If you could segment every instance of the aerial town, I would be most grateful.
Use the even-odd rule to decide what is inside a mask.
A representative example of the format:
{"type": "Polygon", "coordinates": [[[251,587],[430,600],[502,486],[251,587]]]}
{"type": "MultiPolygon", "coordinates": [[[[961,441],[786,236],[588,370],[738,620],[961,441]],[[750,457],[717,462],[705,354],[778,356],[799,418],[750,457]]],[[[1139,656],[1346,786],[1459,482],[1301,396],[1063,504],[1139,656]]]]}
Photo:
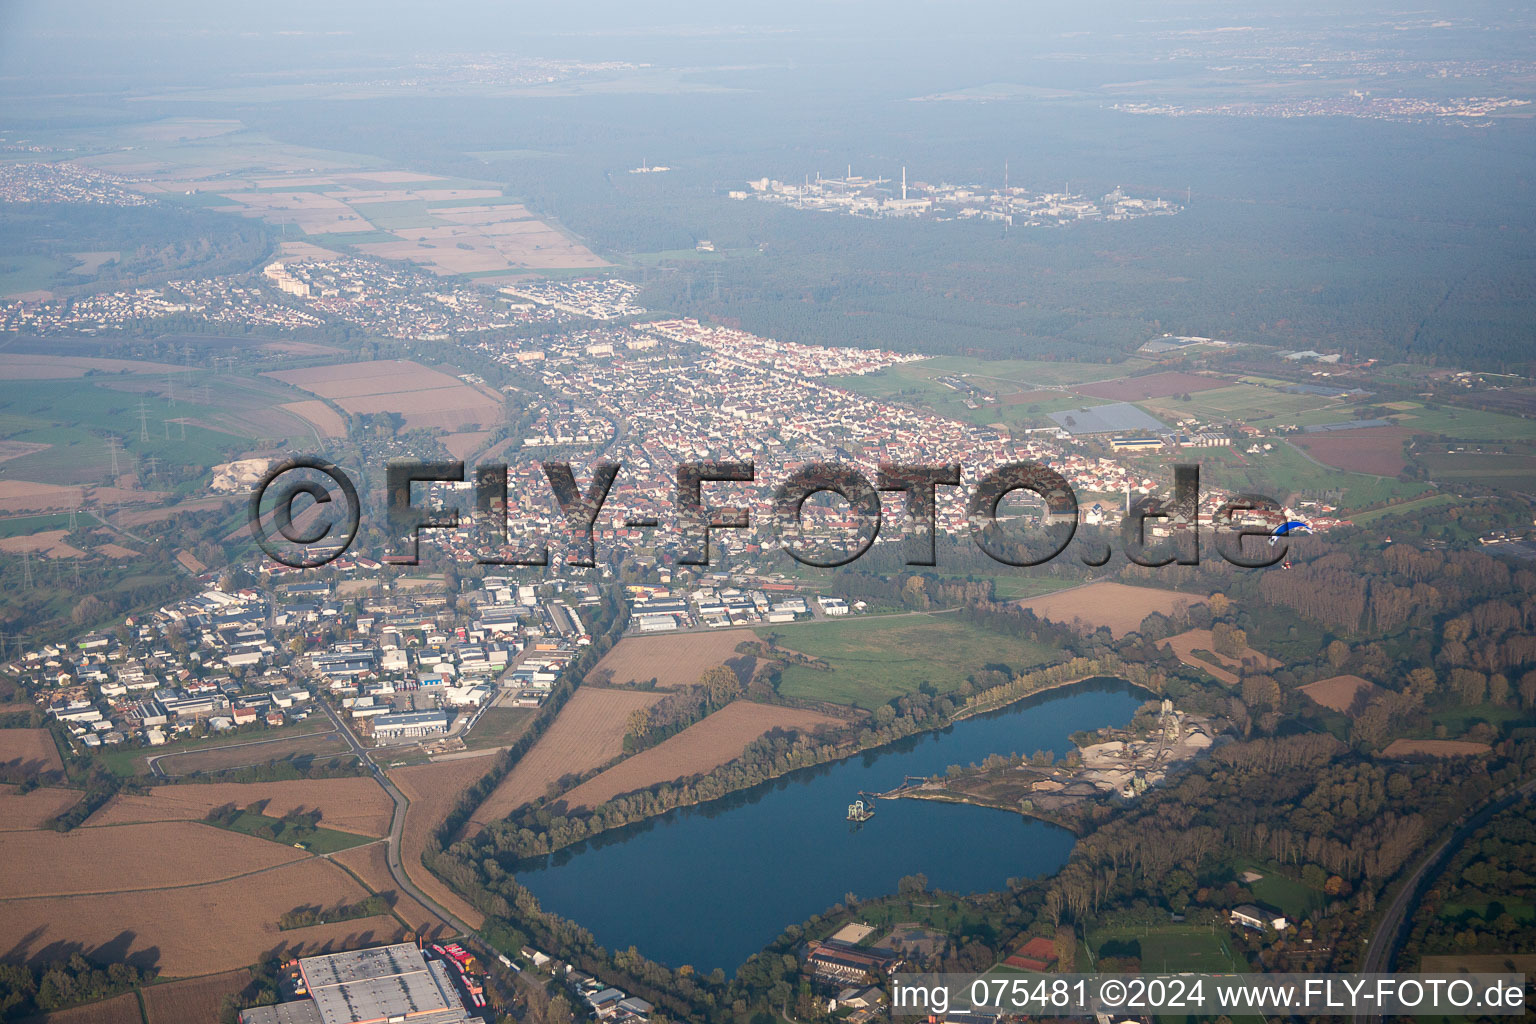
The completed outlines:
{"type": "Polygon", "coordinates": [[[1140,217],[1177,214],[1183,207],[1160,197],[1132,197],[1118,188],[1096,200],[1071,191],[1070,182],[1059,192],[1040,192],[1006,183],[990,186],[907,181],[907,169],[903,167],[898,178],[854,176],[850,167],[844,177],[809,177],[799,184],[766,178],[749,180],[747,189],[730,191],[732,199],[770,202],[802,209],[869,218],[909,218],[939,221],[993,221],[1008,227],[1062,226],[1090,220],[1123,221],[1140,217]]]}
{"type": "MultiPolygon", "coordinates": [[[[1488,1018],[1536,995],[1536,375],[1531,247],[1536,14],[1515,3],[1249,10],[1230,3],[1008,5],[941,17],[876,4],[772,5],[444,5],[425,20],[379,4],[178,5],[174,17],[84,0],[0,14],[0,864],[0,1024],[1021,1024],[1051,1016],[1097,1024],[1254,1020],[1259,1008],[1228,998],[1284,978],[1489,978],[1481,1005],[1417,1007],[1425,1018],[1488,1018]],[[1198,1005],[1111,1004],[1110,992],[1159,979],[1231,988],[1198,1005]]],[[[1402,1017],[1389,1006],[1265,1006],[1269,1018],[1402,1017]]]]}

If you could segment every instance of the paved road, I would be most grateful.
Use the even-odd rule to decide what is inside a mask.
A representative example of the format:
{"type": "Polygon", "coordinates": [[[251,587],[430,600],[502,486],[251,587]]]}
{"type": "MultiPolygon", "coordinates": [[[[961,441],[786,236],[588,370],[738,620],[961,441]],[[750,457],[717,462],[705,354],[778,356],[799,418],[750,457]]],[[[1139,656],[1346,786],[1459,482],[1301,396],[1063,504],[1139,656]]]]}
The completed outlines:
{"type": "MultiPolygon", "coordinates": [[[[1367,953],[1360,969],[1361,973],[1387,973],[1391,971],[1397,951],[1406,937],[1412,918],[1412,912],[1425,888],[1439,873],[1444,861],[1472,835],[1496,814],[1536,792],[1536,780],[1530,780],[1511,794],[1485,807],[1467,819],[1429,855],[1401,888],[1391,904],[1386,908],[1368,941],[1367,953]]],[[[1378,1014],[1360,1014],[1355,1018],[1370,1021],[1380,1020],[1378,1014]]]]}
{"type": "MultiPolygon", "coordinates": [[[[222,751],[235,750],[267,744],[291,742],[295,738],[324,738],[332,734],[325,732],[307,732],[294,735],[281,735],[273,738],[250,740],[245,742],[224,744],[216,747],[199,749],[214,749],[222,751]]],[[[151,773],[158,778],[168,780],[172,778],[159,764],[161,759],[196,751],[171,751],[151,756],[145,762],[151,773]]],[[[258,760],[246,765],[224,766],[224,769],[247,767],[268,762],[258,760]]]]}
{"type": "Polygon", "coordinates": [[[394,805],[389,835],[387,839],[387,865],[392,877],[400,889],[413,897],[448,926],[465,935],[478,935],[473,929],[420,890],[410,879],[404,868],[401,856],[403,830],[409,801],[372,759],[369,750],[362,745],[345,722],[325,700],[318,701],[364,765],[369,768],[374,779],[390,797],[394,805]]]}

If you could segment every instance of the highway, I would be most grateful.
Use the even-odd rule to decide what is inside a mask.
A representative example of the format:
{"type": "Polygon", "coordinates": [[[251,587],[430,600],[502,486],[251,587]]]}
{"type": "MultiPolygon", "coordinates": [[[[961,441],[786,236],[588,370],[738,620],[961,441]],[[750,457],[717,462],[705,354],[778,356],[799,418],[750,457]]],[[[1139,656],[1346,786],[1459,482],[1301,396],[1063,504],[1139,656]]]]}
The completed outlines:
{"type": "MultiPolygon", "coordinates": [[[[1536,778],[1523,784],[1512,793],[1487,805],[1469,817],[1424,859],[1384,911],[1368,941],[1366,956],[1360,968],[1361,973],[1389,973],[1411,925],[1412,912],[1423,892],[1438,874],[1445,860],[1492,817],[1520,800],[1530,798],[1536,791],[1536,778]]],[[[1373,1022],[1380,1020],[1380,1014],[1358,1014],[1355,1019],[1373,1022]]]]}

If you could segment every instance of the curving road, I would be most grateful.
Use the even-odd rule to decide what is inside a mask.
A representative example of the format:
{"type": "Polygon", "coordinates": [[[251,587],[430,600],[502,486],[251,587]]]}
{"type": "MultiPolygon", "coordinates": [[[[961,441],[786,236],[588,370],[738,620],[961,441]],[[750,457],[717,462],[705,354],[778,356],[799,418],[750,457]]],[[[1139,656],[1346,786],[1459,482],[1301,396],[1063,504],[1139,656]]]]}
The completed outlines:
{"type": "MultiPolygon", "coordinates": [[[[1359,970],[1363,973],[1390,973],[1398,950],[1406,936],[1412,921],[1411,913],[1428,884],[1438,875],[1444,861],[1472,835],[1495,815],[1521,800],[1536,794],[1536,778],[1525,783],[1508,795],[1486,806],[1468,818],[1425,858],[1400,889],[1392,902],[1385,910],[1368,940],[1366,956],[1359,970]]],[[[1373,1022],[1380,1019],[1380,1014],[1358,1014],[1355,1018],[1373,1022]]]]}
{"type": "Polygon", "coordinates": [[[440,905],[416,886],[405,871],[401,857],[403,830],[409,801],[372,759],[369,750],[362,745],[346,723],[326,700],[319,700],[320,704],[361,762],[369,769],[374,779],[389,796],[393,803],[392,818],[387,843],[387,866],[395,883],[448,926],[463,935],[479,937],[475,930],[440,905]]]}

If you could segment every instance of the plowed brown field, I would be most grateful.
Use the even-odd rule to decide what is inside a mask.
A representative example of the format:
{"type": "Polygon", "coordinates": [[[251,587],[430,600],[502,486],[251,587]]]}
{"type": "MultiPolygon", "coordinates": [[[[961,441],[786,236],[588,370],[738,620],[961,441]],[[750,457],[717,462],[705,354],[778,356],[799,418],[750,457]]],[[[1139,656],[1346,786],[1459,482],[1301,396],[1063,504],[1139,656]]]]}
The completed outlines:
{"type": "Polygon", "coordinates": [[[393,806],[389,798],[374,780],[361,777],[243,784],[234,783],[177,785],[156,787],[145,795],[125,794],[113,798],[87,821],[88,827],[143,822],[203,819],[212,809],[232,802],[242,809],[257,801],[268,801],[263,813],[279,818],[292,811],[319,809],[323,827],[382,837],[388,830],[393,806]]]}
{"type": "Polygon", "coordinates": [[[429,897],[477,929],[483,922],[483,916],[426,869],[421,859],[431,833],[454,807],[464,791],[490,771],[494,764],[493,756],[487,756],[399,768],[389,772],[390,777],[410,801],[402,839],[401,859],[409,878],[429,897]]]}
{"type": "Polygon", "coordinates": [[[654,747],[647,749],[577,787],[564,797],[569,807],[599,805],[617,795],[707,772],[738,757],[747,745],[773,729],[814,730],[817,726],[842,724],[839,719],[811,711],[738,701],[714,713],[654,747]]]}
{"type": "Polygon", "coordinates": [[[34,830],[41,827],[46,821],[74,805],[81,797],[81,793],[73,790],[40,788],[22,795],[15,786],[3,785],[0,789],[0,831],[34,830]]]}
{"type": "Polygon", "coordinates": [[[38,896],[158,890],[225,879],[305,858],[306,854],[289,847],[194,822],[170,822],[80,829],[64,833],[45,831],[0,833],[0,863],[9,866],[0,875],[0,899],[38,896]]]}
{"type": "Polygon", "coordinates": [[[331,859],[349,870],[374,892],[392,894],[394,898],[393,910],[417,934],[433,937],[449,934],[450,930],[437,916],[408,894],[400,891],[388,869],[386,843],[374,843],[333,854],[331,859]]]}
{"type": "Polygon", "coordinates": [[[0,729],[0,765],[15,768],[20,768],[32,773],[62,770],[62,762],[51,734],[47,729],[24,729],[0,729]]]}
{"type": "Polygon", "coordinates": [[[244,968],[207,976],[146,987],[142,992],[148,1024],[216,1024],[225,996],[239,993],[251,982],[250,972],[244,968]]]}
{"type": "Polygon", "coordinates": [[[655,678],[659,687],[670,688],[695,684],[703,672],[737,656],[736,647],[743,642],[759,640],[757,635],[750,629],[724,629],[716,631],[654,636],[632,636],[621,639],[587,675],[588,681],[604,681],[616,684],[643,683],[655,678]]]}
{"type": "Polygon", "coordinates": [[[1322,680],[1300,687],[1301,692],[1320,705],[1339,712],[1347,712],[1353,706],[1358,694],[1364,691],[1368,696],[1377,692],[1378,687],[1366,680],[1356,675],[1341,675],[1322,680]]]}
{"type": "Polygon", "coordinates": [[[550,784],[569,774],[589,771],[618,756],[621,751],[627,716],[636,709],[650,706],[664,695],[655,692],[596,689],[583,687],[571,698],[549,729],[480,806],[472,819],[479,825],[501,820],[526,803],[544,794],[550,784]]]}
{"type": "Polygon", "coordinates": [[[143,1024],[137,995],[130,991],[104,1001],[57,1012],[32,1019],[26,1024],[143,1024]]]}
{"type": "Polygon", "coordinates": [[[103,895],[14,899],[0,902],[0,946],[22,960],[49,960],[68,948],[82,948],[105,959],[156,965],[168,977],[194,977],[256,963],[268,950],[307,955],[330,948],[343,949],[395,940],[403,931],[393,918],[377,917],[282,932],[276,923],[282,914],[299,906],[357,901],[367,894],[345,871],[321,858],[310,858],[247,877],[204,885],[103,895]]]}
{"type": "Polygon", "coordinates": [[[1083,622],[1094,628],[1107,625],[1117,638],[1137,629],[1144,618],[1154,612],[1169,614],[1180,608],[1202,603],[1204,599],[1196,595],[1108,582],[1100,582],[1017,602],[1022,607],[1030,608],[1039,617],[1061,623],[1083,622]]]}

